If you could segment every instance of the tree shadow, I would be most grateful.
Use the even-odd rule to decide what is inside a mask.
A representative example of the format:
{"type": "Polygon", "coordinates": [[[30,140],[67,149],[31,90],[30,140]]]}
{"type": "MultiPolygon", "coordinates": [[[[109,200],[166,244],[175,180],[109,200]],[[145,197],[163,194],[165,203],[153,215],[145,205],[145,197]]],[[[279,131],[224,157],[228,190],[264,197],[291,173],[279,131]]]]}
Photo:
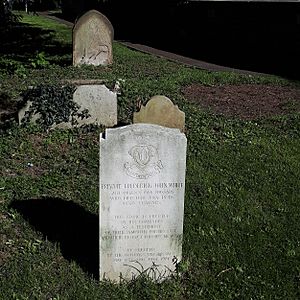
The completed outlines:
{"type": "Polygon", "coordinates": [[[19,212],[35,230],[41,232],[45,238],[53,242],[59,243],[63,256],[70,261],[76,261],[84,271],[92,275],[95,279],[99,279],[99,227],[98,216],[89,212],[79,205],[73,202],[57,198],[43,198],[41,199],[17,200],[12,202],[11,207],[19,212]]]}
{"type": "Polygon", "coordinates": [[[223,1],[175,1],[173,6],[171,1],[165,1],[165,7],[156,1],[148,2],[146,9],[143,1],[131,0],[122,4],[117,1],[108,1],[107,6],[103,5],[103,12],[111,21],[115,29],[115,38],[121,40],[127,40],[134,43],[142,44],[207,62],[227,67],[283,76],[292,79],[300,79],[300,64],[299,56],[300,44],[300,6],[295,3],[277,3],[223,1]],[[134,9],[129,9],[129,2],[134,9]],[[130,11],[124,15],[123,11],[130,11]]]}
{"type": "Polygon", "coordinates": [[[181,41],[178,51],[191,57],[234,68],[282,76],[292,79],[300,79],[299,62],[300,38],[299,40],[300,27],[297,23],[297,16],[300,12],[300,6],[290,3],[265,3],[259,2],[255,3],[243,2],[194,2],[185,6],[182,12],[185,17],[185,22],[176,26],[181,29],[181,41]]]}
{"type": "Polygon", "coordinates": [[[55,30],[37,28],[23,23],[18,23],[1,31],[0,34],[1,45],[0,50],[0,55],[3,56],[10,57],[14,60],[23,63],[28,63],[28,60],[35,57],[37,53],[44,52],[46,57],[50,57],[51,62],[51,56],[62,57],[58,61],[59,65],[71,64],[72,45],[67,44],[63,44],[55,39],[55,30]],[[64,57],[67,55],[71,56],[68,58],[64,57]]]}

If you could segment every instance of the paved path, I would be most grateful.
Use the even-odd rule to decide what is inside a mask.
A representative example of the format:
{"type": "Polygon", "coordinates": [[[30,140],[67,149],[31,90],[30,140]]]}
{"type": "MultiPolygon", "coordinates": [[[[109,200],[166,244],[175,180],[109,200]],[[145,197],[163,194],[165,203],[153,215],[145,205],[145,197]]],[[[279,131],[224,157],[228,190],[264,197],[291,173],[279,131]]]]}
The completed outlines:
{"type": "MultiPolygon", "coordinates": [[[[253,75],[265,75],[265,74],[244,70],[232,68],[227,67],[214,64],[205,62],[169,52],[157,49],[149,46],[133,43],[126,41],[117,41],[120,43],[130,48],[146,53],[158,56],[159,57],[165,58],[169,60],[181,63],[185,65],[194,67],[205,70],[212,71],[233,72],[242,74],[253,75]]],[[[47,12],[39,12],[38,14],[66,25],[73,28],[74,23],[59,18],[55,16],[51,15],[47,12]]]]}

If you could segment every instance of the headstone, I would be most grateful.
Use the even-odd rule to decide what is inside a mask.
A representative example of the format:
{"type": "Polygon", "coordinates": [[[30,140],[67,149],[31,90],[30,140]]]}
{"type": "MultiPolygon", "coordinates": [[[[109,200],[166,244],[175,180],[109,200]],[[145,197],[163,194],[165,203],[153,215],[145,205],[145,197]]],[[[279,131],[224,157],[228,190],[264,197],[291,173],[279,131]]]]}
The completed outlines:
{"type": "Polygon", "coordinates": [[[78,20],[74,26],[73,31],[73,66],[82,65],[92,65],[97,66],[101,65],[105,66],[111,64],[113,59],[112,48],[112,44],[113,40],[114,32],[113,28],[110,22],[104,15],[99,12],[95,10],[90,10],[81,17],[78,20]]]}
{"type": "Polygon", "coordinates": [[[79,85],[73,95],[73,101],[80,106],[80,111],[84,109],[88,109],[90,116],[89,118],[81,120],[79,119],[77,120],[79,125],[88,124],[92,124],[103,125],[107,127],[112,127],[117,124],[117,94],[109,89],[104,85],[79,85]]]}
{"type": "MultiPolygon", "coordinates": [[[[73,101],[80,106],[79,113],[86,109],[88,110],[89,116],[88,118],[76,118],[77,124],[74,125],[78,127],[91,124],[98,125],[103,125],[107,127],[112,127],[117,124],[117,92],[109,90],[104,84],[92,84],[90,85],[87,84],[83,85],[78,85],[73,95],[73,101]]],[[[32,102],[28,101],[23,108],[22,107],[18,114],[19,124],[21,124],[26,112],[31,108],[32,102]]],[[[52,125],[51,128],[59,128],[63,129],[70,128],[74,127],[71,121],[52,125]]],[[[34,123],[42,116],[38,113],[34,113],[31,119],[31,122],[34,123]]]]}
{"type": "Polygon", "coordinates": [[[106,130],[100,137],[100,280],[109,279],[117,281],[121,278],[131,279],[137,276],[142,272],[157,280],[162,279],[175,269],[175,261],[180,261],[182,252],[182,244],[185,182],[186,158],[186,136],[178,130],[150,124],[134,124],[128,126],[106,130]]]}
{"type": "Polygon", "coordinates": [[[158,95],[153,97],[147,102],[146,106],[142,106],[139,112],[134,113],[133,119],[133,123],[146,123],[155,124],[167,127],[174,128],[178,128],[182,132],[184,131],[185,123],[185,113],[179,110],[178,106],[174,105],[172,101],[168,97],[158,95]]]}

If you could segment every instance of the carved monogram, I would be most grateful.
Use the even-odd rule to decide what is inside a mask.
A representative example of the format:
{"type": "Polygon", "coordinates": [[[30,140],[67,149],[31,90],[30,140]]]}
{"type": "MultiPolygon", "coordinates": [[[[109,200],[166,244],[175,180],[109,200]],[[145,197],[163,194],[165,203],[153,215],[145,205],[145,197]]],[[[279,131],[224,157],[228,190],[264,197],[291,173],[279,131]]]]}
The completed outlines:
{"type": "Polygon", "coordinates": [[[126,162],[124,165],[124,169],[126,174],[134,178],[141,179],[146,179],[158,173],[160,173],[163,168],[162,162],[159,158],[157,149],[151,145],[136,145],[130,149],[128,153],[131,157],[131,162],[126,162]]]}

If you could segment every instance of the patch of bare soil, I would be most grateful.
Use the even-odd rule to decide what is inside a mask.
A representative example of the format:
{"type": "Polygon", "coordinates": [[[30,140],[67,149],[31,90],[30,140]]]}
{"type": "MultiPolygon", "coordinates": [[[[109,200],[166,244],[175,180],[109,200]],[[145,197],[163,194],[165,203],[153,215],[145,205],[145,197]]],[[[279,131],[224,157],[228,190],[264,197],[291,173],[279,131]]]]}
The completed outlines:
{"type": "Polygon", "coordinates": [[[198,104],[203,108],[208,110],[216,114],[248,120],[256,119],[275,116],[291,113],[300,112],[300,88],[284,86],[246,84],[236,85],[228,85],[211,87],[198,84],[193,84],[183,88],[183,94],[187,100],[198,104]]]}

